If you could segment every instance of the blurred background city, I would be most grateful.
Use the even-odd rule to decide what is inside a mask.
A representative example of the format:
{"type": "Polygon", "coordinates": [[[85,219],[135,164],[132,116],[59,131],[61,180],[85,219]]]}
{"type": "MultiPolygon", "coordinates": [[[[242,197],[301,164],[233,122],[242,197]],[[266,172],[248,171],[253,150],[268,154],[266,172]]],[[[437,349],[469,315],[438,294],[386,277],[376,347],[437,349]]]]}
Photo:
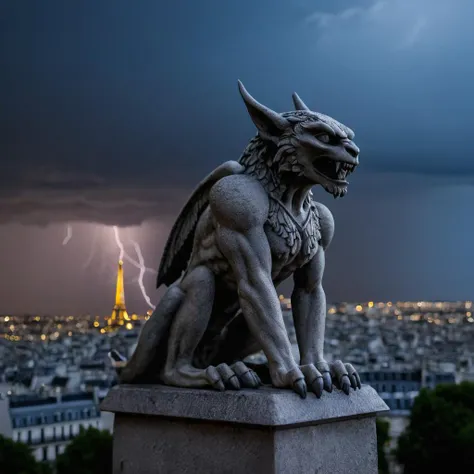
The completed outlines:
{"type": "MultiPolygon", "coordinates": [[[[13,314],[0,316],[0,434],[31,447],[37,461],[53,463],[66,447],[81,431],[91,427],[113,433],[113,414],[100,411],[100,402],[117,382],[117,364],[109,355],[114,350],[128,358],[133,353],[141,327],[150,316],[151,310],[143,314],[128,313],[125,301],[123,261],[119,261],[117,266],[115,300],[110,294],[111,309],[109,315],[55,315],[13,314]]],[[[383,417],[388,423],[387,441],[384,447],[393,472],[398,472],[393,453],[399,437],[407,427],[414,402],[423,388],[432,389],[441,384],[460,384],[474,381],[474,328],[473,305],[471,301],[449,302],[368,302],[328,304],[325,352],[328,360],[340,359],[352,363],[360,373],[362,381],[374,387],[392,411],[383,417]]],[[[299,358],[292,318],[290,299],[280,294],[281,307],[296,357],[299,358]]],[[[252,361],[266,362],[262,352],[251,356],[252,361]]]]}

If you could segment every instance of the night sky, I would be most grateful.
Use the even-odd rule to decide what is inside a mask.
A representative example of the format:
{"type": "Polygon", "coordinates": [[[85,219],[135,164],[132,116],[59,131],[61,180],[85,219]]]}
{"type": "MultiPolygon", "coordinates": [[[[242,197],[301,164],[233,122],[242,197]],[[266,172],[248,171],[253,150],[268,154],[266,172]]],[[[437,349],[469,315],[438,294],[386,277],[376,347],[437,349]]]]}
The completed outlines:
{"type": "MultiPolygon", "coordinates": [[[[474,1],[466,0],[313,1],[309,0],[169,1],[84,0],[77,2],[58,0],[30,1],[2,0],[0,10],[0,312],[79,313],[109,313],[113,303],[116,265],[119,254],[112,226],[116,225],[131,257],[137,259],[132,239],[140,243],[147,266],[156,270],[170,224],[194,185],[221,162],[237,158],[255,131],[236,88],[240,78],[253,96],[280,113],[292,109],[291,93],[295,90],[312,109],[333,116],[355,130],[361,165],[352,176],[347,197],[335,201],[319,187],[314,197],[329,206],[336,218],[336,235],[328,253],[325,286],[329,301],[447,299],[474,299],[474,166],[472,128],[474,105],[474,1]]],[[[148,309],[137,284],[138,269],[125,262],[127,309],[140,312],[148,309]]],[[[147,271],[144,282],[152,300],[156,304],[155,276],[147,271]]]]}

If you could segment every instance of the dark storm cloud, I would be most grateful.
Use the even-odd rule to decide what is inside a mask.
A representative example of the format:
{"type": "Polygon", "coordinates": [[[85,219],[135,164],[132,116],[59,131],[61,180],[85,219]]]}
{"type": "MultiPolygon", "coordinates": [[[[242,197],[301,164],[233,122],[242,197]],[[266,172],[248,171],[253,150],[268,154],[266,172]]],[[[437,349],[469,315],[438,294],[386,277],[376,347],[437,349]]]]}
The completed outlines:
{"type": "Polygon", "coordinates": [[[53,0],[43,3],[6,1],[1,9],[0,160],[0,221],[35,223],[63,220],[90,220],[131,225],[179,207],[189,189],[217,164],[228,159],[236,159],[254,131],[236,90],[236,78],[241,78],[255,98],[280,111],[291,109],[291,92],[295,89],[310,106],[336,117],[355,129],[363,166],[359,171],[402,172],[451,176],[461,182],[472,180],[474,169],[469,140],[474,97],[472,90],[474,65],[468,58],[474,35],[469,23],[474,7],[470,0],[436,1],[345,1],[329,2],[271,0],[231,2],[172,2],[140,1],[132,6],[126,1],[84,1],[76,3],[53,0]]]}
{"type": "Polygon", "coordinates": [[[174,189],[165,189],[161,187],[157,189],[129,188],[129,189],[109,187],[102,189],[91,189],[75,192],[65,188],[60,190],[44,189],[34,189],[30,191],[25,191],[16,196],[0,197],[0,225],[9,222],[44,226],[50,223],[79,221],[100,223],[108,225],[134,226],[139,225],[146,220],[155,219],[166,219],[176,214],[184,200],[186,192],[181,193],[174,189]]]}
{"type": "MultiPolygon", "coordinates": [[[[119,231],[132,256],[131,238],[142,245],[147,265],[156,268],[173,218],[192,187],[218,164],[237,157],[255,131],[237,91],[236,81],[239,77],[258,100],[280,112],[292,108],[291,93],[296,90],[310,107],[338,118],[356,131],[356,141],[362,151],[361,165],[352,178],[348,198],[334,201],[321,189],[315,189],[315,197],[329,206],[336,219],[336,234],[328,253],[325,287],[329,300],[450,299],[472,298],[474,167],[470,140],[474,97],[473,27],[474,3],[470,0],[331,0],[268,0],[159,2],[154,0],[6,1],[0,2],[0,267],[7,270],[0,286],[1,311],[101,312],[106,315],[114,301],[114,277],[119,253],[110,224],[130,226],[151,218],[156,221],[119,231]],[[72,239],[62,246],[68,232],[64,222],[71,222],[72,239]]],[[[148,310],[135,281],[138,269],[126,262],[127,302],[130,310],[148,310]]],[[[155,276],[146,274],[147,289],[154,288],[155,276]]],[[[159,294],[149,291],[155,303],[159,294]]]]}
{"type": "Polygon", "coordinates": [[[43,226],[51,223],[77,221],[95,222],[110,225],[134,226],[150,219],[158,219],[165,220],[176,213],[183,203],[188,190],[163,185],[155,187],[148,185],[145,180],[142,186],[132,180],[109,183],[102,177],[79,172],[69,172],[39,167],[28,173],[21,179],[8,181],[6,186],[0,191],[0,225],[11,222],[43,226]]]}

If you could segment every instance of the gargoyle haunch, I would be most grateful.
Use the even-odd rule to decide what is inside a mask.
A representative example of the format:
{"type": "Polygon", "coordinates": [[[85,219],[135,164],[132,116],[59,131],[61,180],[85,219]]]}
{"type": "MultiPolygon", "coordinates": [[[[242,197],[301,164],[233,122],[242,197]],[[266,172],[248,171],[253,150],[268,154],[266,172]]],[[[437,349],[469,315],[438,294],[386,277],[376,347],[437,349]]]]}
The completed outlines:
{"type": "Polygon", "coordinates": [[[291,388],[305,398],[308,389],[319,398],[324,390],[332,391],[333,384],[348,394],[350,389],[360,388],[360,378],[353,366],[338,361],[326,363],[323,354],[326,308],[325,294],[322,285],[326,251],[334,234],[334,220],[328,208],[312,199],[311,188],[318,184],[335,197],[345,196],[348,185],[346,178],[358,164],[359,150],[353,141],[353,131],[330,117],[310,110],[297,95],[292,94],[296,110],[280,114],[258,103],[239,82],[239,90],[258,133],[249,143],[238,161],[228,161],[217,168],[200,183],[180,213],[170,233],[159,268],[157,286],[167,285],[168,289],[142,330],[134,353],[120,374],[121,383],[148,383],[157,382],[180,387],[213,387],[219,390],[258,387],[261,383],[257,368],[242,361],[250,355],[262,349],[267,359],[267,373],[274,387],[291,388]],[[294,289],[291,296],[292,310],[300,356],[299,364],[294,358],[275,287],[291,275],[294,279],[294,289]]]}

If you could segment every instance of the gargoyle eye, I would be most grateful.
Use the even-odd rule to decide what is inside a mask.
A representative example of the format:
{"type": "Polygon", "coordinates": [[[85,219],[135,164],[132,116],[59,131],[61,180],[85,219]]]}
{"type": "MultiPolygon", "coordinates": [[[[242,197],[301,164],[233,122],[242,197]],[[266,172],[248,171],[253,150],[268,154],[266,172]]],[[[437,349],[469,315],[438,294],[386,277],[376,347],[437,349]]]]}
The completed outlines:
{"type": "Polygon", "coordinates": [[[331,139],[329,135],[327,134],[322,134],[317,136],[318,140],[324,143],[329,143],[331,139]]]}

